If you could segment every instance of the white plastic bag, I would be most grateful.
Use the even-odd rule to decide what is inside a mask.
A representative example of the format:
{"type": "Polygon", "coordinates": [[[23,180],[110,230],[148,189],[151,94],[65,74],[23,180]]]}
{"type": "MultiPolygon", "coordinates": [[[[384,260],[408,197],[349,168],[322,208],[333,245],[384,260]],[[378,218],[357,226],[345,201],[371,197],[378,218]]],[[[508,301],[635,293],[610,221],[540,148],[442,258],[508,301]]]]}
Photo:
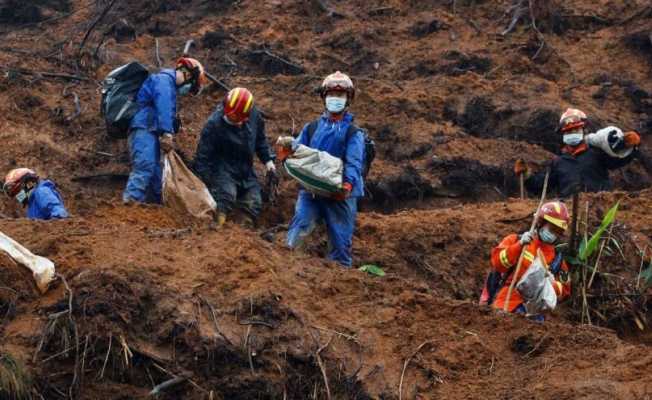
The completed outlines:
{"type": "Polygon", "coordinates": [[[291,156],[284,163],[285,168],[289,175],[295,179],[307,190],[315,194],[327,196],[342,190],[343,168],[343,163],[341,159],[333,156],[324,151],[319,151],[303,145],[299,145],[291,156]]]}
{"type": "Polygon", "coordinates": [[[618,128],[613,126],[609,126],[594,133],[588,134],[586,137],[586,143],[593,147],[599,148],[600,149],[610,156],[616,158],[627,158],[632,152],[634,148],[625,148],[617,152],[614,151],[609,144],[608,137],[611,132],[615,131],[617,136],[622,140],[624,140],[624,133],[618,128]]]}
{"type": "Polygon", "coordinates": [[[54,263],[50,259],[35,255],[27,249],[0,231],[0,249],[8,254],[16,262],[26,267],[32,271],[38,288],[44,294],[47,290],[50,282],[54,279],[55,271],[54,263]]]}
{"type": "Polygon", "coordinates": [[[202,181],[189,170],[175,151],[171,151],[164,156],[163,180],[162,185],[162,196],[163,204],[182,214],[187,214],[196,218],[203,219],[212,219],[217,206],[215,201],[202,181]]]}
{"type": "Polygon", "coordinates": [[[557,296],[553,286],[554,278],[545,266],[540,256],[537,256],[516,285],[516,288],[524,299],[526,309],[528,314],[538,314],[547,310],[554,310],[557,303],[557,296]]]}

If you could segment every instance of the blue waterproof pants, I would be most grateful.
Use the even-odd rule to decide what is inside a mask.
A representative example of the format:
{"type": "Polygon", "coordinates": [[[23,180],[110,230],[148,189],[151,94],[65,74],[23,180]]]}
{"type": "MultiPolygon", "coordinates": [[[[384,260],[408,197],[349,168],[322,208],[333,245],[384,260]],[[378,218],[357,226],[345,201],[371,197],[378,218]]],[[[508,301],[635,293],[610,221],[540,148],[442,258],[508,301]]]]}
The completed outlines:
{"type": "Polygon", "coordinates": [[[357,198],[349,198],[344,201],[338,201],[322,197],[315,196],[302,190],[299,194],[295,208],[295,214],[290,224],[287,239],[287,243],[290,248],[297,248],[314,229],[319,221],[325,222],[329,239],[329,259],[333,260],[346,267],[352,267],[351,249],[357,210],[357,198]]]}
{"type": "Polygon", "coordinates": [[[123,196],[123,201],[133,201],[142,202],[161,203],[162,170],[161,165],[159,137],[155,134],[144,129],[133,129],[129,136],[128,141],[132,165],[132,169],[123,196]]]}

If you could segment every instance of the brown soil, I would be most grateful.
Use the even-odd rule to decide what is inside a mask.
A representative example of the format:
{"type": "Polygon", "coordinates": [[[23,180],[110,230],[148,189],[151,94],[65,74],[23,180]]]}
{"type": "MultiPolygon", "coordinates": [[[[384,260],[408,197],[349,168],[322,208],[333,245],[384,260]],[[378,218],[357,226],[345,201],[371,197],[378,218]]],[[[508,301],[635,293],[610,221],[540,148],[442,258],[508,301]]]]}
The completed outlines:
{"type": "MultiPolygon", "coordinates": [[[[475,304],[487,269],[489,250],[502,236],[528,228],[536,200],[516,201],[518,189],[510,167],[519,156],[538,164],[550,158],[560,142],[552,132],[561,109],[573,105],[586,110],[595,126],[611,123],[643,133],[642,157],[613,175],[616,192],[581,196],[582,209],[589,202],[588,231],[595,229],[607,209],[620,199],[621,207],[613,234],[621,251],[606,255],[600,268],[625,282],[618,287],[634,291],[646,248],[652,243],[649,140],[652,129],[652,43],[652,12],[647,1],[599,1],[534,2],[533,14],[546,45],[541,47],[527,11],[511,33],[502,36],[512,17],[504,14],[512,1],[214,1],[116,2],[79,48],[86,33],[110,2],[48,0],[29,3],[0,1],[0,115],[0,172],[23,164],[56,181],[74,217],[66,221],[38,222],[24,220],[12,201],[2,200],[0,229],[36,253],[54,260],[71,291],[59,280],[45,296],[38,296],[27,271],[0,257],[0,351],[19,359],[31,376],[33,398],[128,399],[146,397],[154,386],[179,375],[187,380],[164,391],[162,398],[214,399],[326,399],[328,390],[334,399],[528,398],[545,399],[644,399],[652,392],[648,289],[632,305],[592,298],[589,305],[608,314],[593,314],[593,326],[581,323],[577,293],[542,325],[475,304]],[[266,207],[258,229],[252,231],[230,221],[220,232],[186,221],[159,206],[121,206],[119,200],[128,166],[125,142],[106,139],[98,109],[98,81],[113,68],[134,58],[154,66],[155,38],[166,66],[174,61],[188,38],[196,41],[192,53],[227,84],[248,86],[266,113],[269,139],[297,131],[321,110],[314,88],[320,77],[336,68],[351,73],[359,88],[354,108],[359,124],[368,129],[378,148],[354,242],[355,265],[378,264],[388,273],[382,278],[342,269],[322,258],[328,247],[323,236],[315,236],[304,251],[293,253],[284,248],[284,226],[292,216],[296,185],[285,177],[276,207],[266,207]],[[17,72],[18,68],[88,77],[81,82],[17,72]],[[79,96],[82,114],[76,118],[71,93],[79,96]],[[292,63],[285,63],[260,51],[264,49],[292,63]],[[87,180],[83,176],[112,174],[87,180]]],[[[179,138],[182,153],[191,158],[203,123],[225,92],[214,86],[201,96],[181,100],[184,131],[179,138]]],[[[612,288],[608,275],[600,275],[594,285],[605,293],[612,288]]]]}

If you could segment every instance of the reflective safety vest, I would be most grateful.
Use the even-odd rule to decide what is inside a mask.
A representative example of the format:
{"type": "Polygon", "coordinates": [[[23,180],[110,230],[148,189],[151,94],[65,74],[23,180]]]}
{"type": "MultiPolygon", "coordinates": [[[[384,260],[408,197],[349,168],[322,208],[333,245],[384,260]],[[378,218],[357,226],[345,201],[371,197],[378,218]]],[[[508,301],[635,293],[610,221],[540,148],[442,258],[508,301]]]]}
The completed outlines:
{"type": "MultiPolygon", "coordinates": [[[[498,246],[492,249],[491,258],[491,264],[493,269],[502,274],[508,274],[497,294],[493,303],[493,307],[499,309],[503,309],[506,300],[509,287],[513,279],[519,280],[526,272],[534,260],[538,251],[541,251],[547,266],[551,265],[557,256],[555,246],[543,242],[539,239],[535,238],[526,247],[524,252],[522,264],[517,276],[514,276],[515,269],[522,250],[522,246],[519,241],[519,236],[515,234],[511,234],[503,239],[498,246]]],[[[559,301],[570,295],[571,285],[568,274],[569,270],[568,266],[563,260],[560,267],[556,271],[552,271],[555,277],[554,286],[559,301]]],[[[522,296],[515,288],[512,292],[507,309],[512,312],[520,305],[524,302],[522,296]]]]}

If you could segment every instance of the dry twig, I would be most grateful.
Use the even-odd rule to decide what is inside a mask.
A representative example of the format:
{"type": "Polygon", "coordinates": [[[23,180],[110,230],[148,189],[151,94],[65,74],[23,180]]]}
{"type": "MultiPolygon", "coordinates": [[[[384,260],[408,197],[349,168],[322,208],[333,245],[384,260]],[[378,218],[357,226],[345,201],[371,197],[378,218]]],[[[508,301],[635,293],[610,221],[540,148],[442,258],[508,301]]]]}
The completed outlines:
{"type": "Polygon", "coordinates": [[[424,346],[431,343],[431,341],[426,341],[417,347],[417,348],[405,361],[403,366],[402,373],[400,378],[399,387],[399,400],[402,400],[402,387],[405,373],[408,366],[411,361],[421,350],[424,346]]]}
{"type": "Polygon", "coordinates": [[[329,346],[335,335],[331,335],[331,336],[327,343],[319,348],[316,352],[315,355],[322,374],[325,386],[327,398],[329,400],[331,400],[331,394],[327,375],[324,363],[321,358],[320,353],[329,346]]]}

